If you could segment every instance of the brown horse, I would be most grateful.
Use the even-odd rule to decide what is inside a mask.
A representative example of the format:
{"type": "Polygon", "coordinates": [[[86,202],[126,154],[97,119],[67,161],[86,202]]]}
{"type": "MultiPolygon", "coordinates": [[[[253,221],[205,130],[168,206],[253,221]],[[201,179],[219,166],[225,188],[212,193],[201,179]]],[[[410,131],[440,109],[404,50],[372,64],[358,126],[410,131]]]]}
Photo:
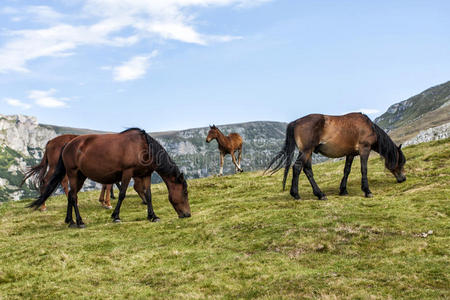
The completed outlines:
{"type": "Polygon", "coordinates": [[[67,212],[65,221],[72,227],[81,228],[85,227],[79,212],[77,201],[77,195],[87,177],[104,185],[122,181],[118,202],[111,216],[115,222],[120,222],[120,208],[125,197],[127,188],[132,177],[143,179],[145,186],[145,195],[147,202],[147,218],[151,221],[156,222],[160,220],[154,213],[151,200],[150,178],[154,170],[161,176],[169,191],[169,200],[180,218],[190,217],[191,215],[188,197],[187,183],[179,169],[162,146],[142,129],[132,128],[118,134],[109,134],[97,135],[93,134],[80,136],[69,142],[64,148],[61,153],[56,170],[47,185],[43,194],[28,206],[38,208],[54,191],[64,176],[68,175],[70,188],[68,199],[67,212]],[[76,215],[76,224],[74,223],[72,215],[72,207],[76,215]]]}
{"type": "Polygon", "coordinates": [[[235,172],[244,172],[241,168],[242,148],[243,142],[242,138],[239,134],[235,133],[231,133],[226,137],[215,125],[211,126],[206,139],[206,142],[209,143],[213,140],[216,139],[218,143],[218,147],[220,152],[220,169],[219,176],[223,176],[223,171],[224,155],[230,154],[233,162],[235,166],[235,172]],[[235,152],[239,150],[238,161],[236,161],[235,152]]]}
{"type": "Polygon", "coordinates": [[[299,148],[299,154],[293,166],[293,175],[290,193],[295,199],[300,199],[298,192],[298,185],[299,175],[303,169],[313,189],[313,193],[321,200],[325,200],[326,196],[319,188],[314,179],[311,164],[312,152],[318,153],[331,158],[346,157],[344,173],[340,186],[340,195],[347,195],[347,181],[354,157],[360,154],[362,179],[361,187],[366,197],[373,197],[369,189],[367,175],[367,162],[371,150],[379,153],[385,160],[385,167],[393,173],[399,183],[406,180],[403,170],[406,159],[401,149],[401,145],[397,147],[388,135],[365,115],[360,113],[351,113],[341,116],[332,116],[317,114],[311,114],[290,123],[287,127],[285,145],[278,155],[272,159],[266,171],[270,169],[275,162],[280,160],[273,170],[272,174],[281,169],[284,163],[285,169],[283,183],[284,190],[288,173],[294,156],[295,147],[299,148]]]}

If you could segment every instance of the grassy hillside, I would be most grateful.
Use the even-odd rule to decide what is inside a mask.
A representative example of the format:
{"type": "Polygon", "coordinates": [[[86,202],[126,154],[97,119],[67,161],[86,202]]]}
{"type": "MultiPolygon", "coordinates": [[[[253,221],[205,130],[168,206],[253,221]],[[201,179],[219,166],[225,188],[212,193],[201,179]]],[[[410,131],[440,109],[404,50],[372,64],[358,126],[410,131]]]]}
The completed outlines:
{"type": "Polygon", "coordinates": [[[338,189],[344,162],[324,163],[313,167],[318,184],[328,196],[328,201],[317,201],[303,174],[300,183],[302,201],[295,201],[285,192],[281,192],[281,174],[265,178],[259,173],[248,173],[220,178],[209,178],[189,181],[190,200],[193,218],[179,220],[167,199],[166,189],[161,185],[153,185],[154,207],[163,222],[154,224],[146,221],[146,210],[132,191],[122,207],[122,224],[112,224],[109,211],[99,208],[96,192],[81,193],[79,201],[82,215],[88,227],[84,229],[70,229],[63,223],[66,203],[61,195],[48,201],[49,211],[42,213],[23,208],[28,201],[6,203],[0,206],[0,298],[20,298],[53,299],[62,297],[98,299],[113,298],[247,298],[319,298],[328,299],[345,298],[376,299],[381,298],[450,299],[450,293],[450,225],[449,221],[450,205],[450,139],[406,148],[408,181],[397,185],[394,179],[384,168],[378,157],[371,157],[369,165],[369,183],[375,198],[365,199],[360,189],[359,163],[355,163],[349,182],[349,197],[338,197],[338,189]],[[421,235],[432,230],[432,235],[421,235]]]}

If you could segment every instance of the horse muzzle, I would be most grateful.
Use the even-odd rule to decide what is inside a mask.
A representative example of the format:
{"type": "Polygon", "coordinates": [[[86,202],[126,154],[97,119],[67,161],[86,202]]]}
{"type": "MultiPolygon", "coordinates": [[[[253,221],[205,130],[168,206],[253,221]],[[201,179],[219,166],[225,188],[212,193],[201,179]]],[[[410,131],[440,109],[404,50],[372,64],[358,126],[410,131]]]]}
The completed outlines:
{"type": "Polygon", "coordinates": [[[187,212],[188,213],[184,213],[180,215],[179,214],[179,218],[187,218],[191,217],[191,213],[187,212]]]}
{"type": "Polygon", "coordinates": [[[402,182],[406,181],[406,176],[402,175],[403,176],[397,177],[397,181],[398,183],[402,183],[402,182]]]}

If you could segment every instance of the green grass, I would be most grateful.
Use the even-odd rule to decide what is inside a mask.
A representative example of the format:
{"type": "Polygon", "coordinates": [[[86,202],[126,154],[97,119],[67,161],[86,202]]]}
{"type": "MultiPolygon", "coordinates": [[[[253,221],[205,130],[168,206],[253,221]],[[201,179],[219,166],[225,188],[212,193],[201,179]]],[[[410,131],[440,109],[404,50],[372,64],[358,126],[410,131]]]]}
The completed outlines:
{"type": "Polygon", "coordinates": [[[449,273],[450,224],[449,219],[450,139],[406,148],[408,181],[398,185],[378,157],[371,158],[369,165],[369,184],[375,198],[365,199],[360,188],[359,163],[355,162],[348,186],[349,197],[338,197],[338,188],[343,170],[343,162],[325,163],[313,167],[318,184],[327,195],[328,201],[317,201],[304,174],[300,179],[300,191],[303,201],[296,201],[281,189],[281,173],[267,178],[258,173],[247,173],[231,176],[193,180],[189,182],[190,201],[193,217],[189,219],[178,219],[168,201],[166,188],[161,185],[153,186],[154,207],[163,222],[150,224],[146,219],[146,209],[131,190],[122,207],[122,224],[113,224],[110,219],[110,212],[99,207],[97,192],[80,193],[79,204],[87,229],[69,229],[64,222],[66,201],[61,195],[48,200],[49,211],[43,213],[23,208],[30,201],[12,202],[0,205],[0,298],[85,298],[94,299],[117,298],[158,299],[181,298],[316,298],[329,299],[354,298],[359,299],[450,298],[449,273]],[[433,229],[433,234],[425,238],[419,235],[433,229]]]}

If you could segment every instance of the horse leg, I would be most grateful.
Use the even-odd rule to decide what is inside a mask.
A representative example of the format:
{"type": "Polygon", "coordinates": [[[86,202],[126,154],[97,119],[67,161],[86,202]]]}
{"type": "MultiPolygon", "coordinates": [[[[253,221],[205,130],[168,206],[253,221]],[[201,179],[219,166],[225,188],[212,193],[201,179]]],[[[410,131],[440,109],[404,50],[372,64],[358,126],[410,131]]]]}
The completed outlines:
{"type": "Polygon", "coordinates": [[[303,164],[301,159],[302,157],[302,153],[299,153],[299,154],[295,163],[293,166],[293,175],[290,193],[291,196],[298,200],[299,199],[301,199],[300,194],[299,196],[298,190],[299,176],[302,170],[303,164]]]}
{"type": "Polygon", "coordinates": [[[304,159],[302,155],[303,160],[303,164],[304,168],[303,169],[312,187],[314,195],[318,197],[319,200],[327,200],[327,199],[326,195],[322,192],[315,181],[313,174],[312,167],[311,157],[312,155],[312,151],[309,151],[304,157],[304,159]]]}
{"type": "Polygon", "coordinates": [[[111,197],[110,195],[111,200],[112,199],[115,199],[114,190],[114,185],[111,185],[110,192],[111,197]]]}
{"type": "Polygon", "coordinates": [[[145,195],[147,206],[147,210],[148,216],[147,214],[147,219],[152,222],[159,222],[160,220],[160,218],[156,216],[155,212],[154,212],[152,204],[151,189],[151,177],[147,177],[149,178],[144,178],[145,182],[145,186],[144,187],[145,191],[145,195]]]}
{"type": "Polygon", "coordinates": [[[76,224],[73,222],[72,207],[72,203],[70,199],[70,191],[69,194],[67,198],[67,209],[65,221],[66,224],[69,224],[69,227],[74,224],[76,224]]]}
{"type": "Polygon", "coordinates": [[[106,185],[104,184],[102,184],[102,187],[101,192],[99,196],[99,200],[98,200],[103,207],[105,201],[104,198],[105,200],[105,195],[106,185]]]}
{"type": "Polygon", "coordinates": [[[126,191],[132,176],[132,172],[130,172],[124,171],[126,172],[123,172],[121,183],[122,182],[120,191],[118,201],[114,210],[111,216],[113,218],[113,222],[117,223],[121,222],[120,217],[120,208],[124,199],[126,195],[126,191]]]}
{"type": "Polygon", "coordinates": [[[112,186],[113,185],[110,184],[106,185],[106,199],[103,205],[104,208],[108,209],[112,209],[111,203],[110,200],[110,193],[112,186]]]}
{"type": "Polygon", "coordinates": [[[137,194],[138,194],[142,201],[142,204],[147,204],[147,202],[145,194],[146,191],[144,181],[146,179],[138,178],[134,178],[134,185],[133,187],[137,194]]]}
{"type": "Polygon", "coordinates": [[[219,176],[222,176],[223,174],[223,169],[224,159],[224,155],[221,151],[220,154],[220,167],[219,176]]]}
{"type": "Polygon", "coordinates": [[[354,155],[347,155],[346,158],[345,166],[344,171],[344,175],[341,181],[340,188],[340,194],[341,196],[346,195],[348,195],[347,188],[347,183],[348,177],[351,171],[351,167],[354,159],[354,155]]]}
{"type": "Polygon", "coordinates": [[[236,172],[240,172],[242,171],[236,160],[234,152],[231,152],[232,160],[235,166],[236,170],[236,172]]]}
{"type": "Polygon", "coordinates": [[[85,226],[84,222],[82,220],[81,216],[79,212],[77,197],[77,195],[79,191],[83,185],[86,178],[82,173],[78,172],[75,176],[70,176],[75,179],[69,182],[70,186],[70,189],[68,199],[69,204],[68,207],[68,215],[69,213],[69,205],[74,208],[75,213],[76,217],[76,226],[73,222],[72,217],[72,211],[70,207],[70,214],[69,227],[71,227],[84,228],[85,226]]]}
{"type": "Polygon", "coordinates": [[[367,174],[367,167],[368,159],[370,152],[370,148],[363,148],[360,150],[361,170],[362,177],[361,182],[361,188],[364,193],[365,193],[365,197],[369,198],[373,197],[373,196],[369,188],[367,174]]]}
{"type": "Polygon", "coordinates": [[[242,148],[243,147],[239,148],[238,163],[239,169],[240,167],[240,172],[244,172],[243,171],[241,167],[242,152],[242,148]]]}
{"type": "Polygon", "coordinates": [[[69,224],[69,226],[70,226],[76,223],[73,222],[72,207],[71,196],[70,191],[67,195],[67,210],[66,214],[65,223],[69,224]]]}
{"type": "MultiPolygon", "coordinates": [[[[45,190],[45,188],[51,177],[51,175],[53,175],[54,170],[50,168],[46,174],[46,175],[43,179],[42,183],[43,183],[41,187],[40,185],[40,194],[44,194],[43,193],[45,190]]],[[[39,210],[42,212],[47,210],[47,208],[44,201],[44,203],[40,206],[39,210]]],[[[66,195],[67,197],[67,192],[66,195]]],[[[62,182],[61,183],[62,185],[62,182]]]]}

